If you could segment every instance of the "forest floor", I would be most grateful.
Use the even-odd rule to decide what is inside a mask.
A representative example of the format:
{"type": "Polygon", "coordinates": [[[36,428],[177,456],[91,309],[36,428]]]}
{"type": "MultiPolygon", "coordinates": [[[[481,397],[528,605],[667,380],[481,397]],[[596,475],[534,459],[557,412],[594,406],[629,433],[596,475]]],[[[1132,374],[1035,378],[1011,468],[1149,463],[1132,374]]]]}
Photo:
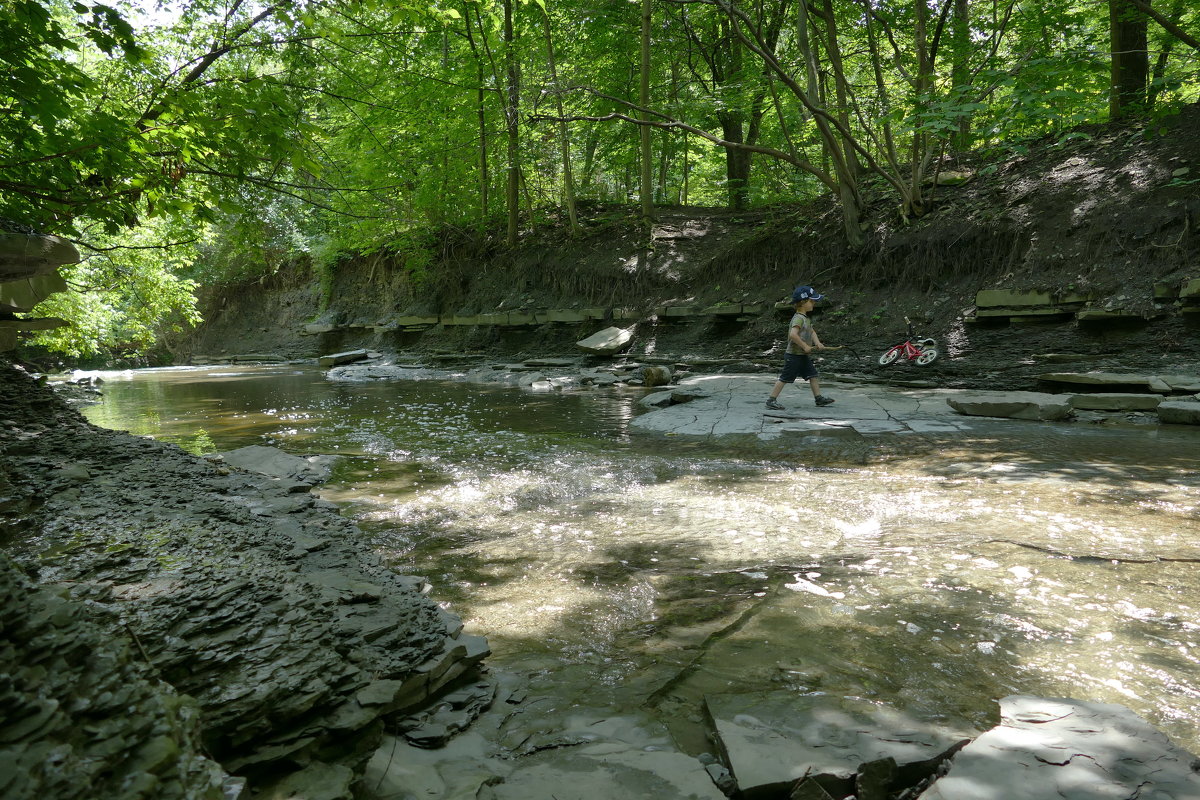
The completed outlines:
{"type": "Polygon", "coordinates": [[[827,295],[813,319],[825,343],[848,345],[856,355],[830,356],[830,367],[843,372],[880,372],[876,358],[903,336],[905,315],[917,322],[920,334],[937,337],[945,356],[919,376],[951,387],[1030,388],[1051,355],[1111,371],[1178,371],[1200,360],[1200,331],[1171,300],[1155,301],[1155,284],[1177,287],[1200,274],[1200,104],[1159,122],[1097,126],[1030,143],[1019,154],[943,162],[938,174],[960,179],[955,185],[928,186],[929,211],[919,219],[901,219],[894,199],[877,190],[866,206],[863,246],[846,246],[840,214],[830,202],[741,212],[709,208],[659,207],[650,251],[642,247],[637,220],[629,206],[582,208],[583,236],[570,239],[561,227],[545,224],[525,232],[517,249],[457,230],[436,234],[439,262],[425,271],[408,266],[402,253],[339,262],[324,298],[316,272],[302,264],[247,285],[209,288],[204,297],[205,324],[176,350],[176,358],[269,352],[309,358],[331,349],[364,346],[397,353],[452,352],[510,358],[576,353],[574,342],[593,331],[585,326],[545,325],[533,330],[435,327],[421,334],[379,334],[371,329],[400,314],[441,314],[603,306],[634,309],[640,318],[630,355],[681,360],[740,360],[746,368],[777,369],[788,312],[769,312],[733,325],[707,319],[670,323],[653,315],[662,305],[731,302],[778,303],[799,283],[813,284],[827,295]],[[1120,309],[1135,316],[1126,321],[1087,325],[1068,318],[1042,323],[972,323],[976,292],[996,288],[1089,294],[1096,309],[1120,309]],[[342,332],[322,337],[302,335],[305,322],[336,323],[342,332]]]}

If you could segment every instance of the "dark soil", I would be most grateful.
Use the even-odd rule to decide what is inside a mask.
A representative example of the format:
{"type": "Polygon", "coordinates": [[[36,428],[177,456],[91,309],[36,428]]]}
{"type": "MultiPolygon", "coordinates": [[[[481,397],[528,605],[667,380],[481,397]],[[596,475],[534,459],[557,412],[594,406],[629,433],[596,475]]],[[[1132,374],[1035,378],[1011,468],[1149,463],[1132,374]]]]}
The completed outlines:
{"type": "Polygon", "coordinates": [[[781,301],[796,284],[811,283],[829,296],[814,320],[826,344],[847,344],[856,354],[829,355],[826,370],[962,385],[1032,389],[1040,372],[1088,368],[1165,372],[1193,370],[1200,359],[1200,329],[1187,323],[1172,302],[1155,303],[1154,286],[1200,277],[1200,106],[1193,105],[1174,117],[1151,124],[1094,126],[1030,144],[1026,153],[995,160],[947,159],[938,173],[970,176],[960,185],[935,187],[930,211],[919,219],[900,219],[893,199],[881,194],[869,207],[863,247],[846,246],[838,212],[829,202],[745,212],[696,208],[659,208],[651,250],[643,250],[633,209],[605,207],[584,208],[584,237],[573,241],[557,226],[527,230],[518,249],[506,250],[497,240],[447,230],[430,239],[435,263],[417,267],[411,254],[379,254],[338,263],[324,283],[304,264],[245,286],[210,288],[204,300],[207,323],[179,348],[177,359],[267,352],[296,358],[356,346],[418,354],[433,351],[512,357],[576,353],[574,341],[609,323],[580,326],[547,325],[527,330],[433,328],[421,334],[377,333],[371,328],[400,314],[475,313],[502,310],[607,306],[636,309],[641,319],[631,355],[685,363],[736,358],[747,368],[775,369],[788,312],[769,312],[737,324],[706,319],[669,325],[653,316],[661,305],[781,301]],[[977,291],[990,288],[1088,292],[1096,305],[1120,307],[1144,317],[1124,324],[1090,325],[1069,321],[990,327],[970,321],[977,291]],[[938,338],[944,357],[928,368],[894,367],[884,373],[874,359],[903,335],[905,315],[919,322],[920,333],[938,338]],[[303,324],[320,319],[343,327],[337,334],[303,336],[303,324]]]}

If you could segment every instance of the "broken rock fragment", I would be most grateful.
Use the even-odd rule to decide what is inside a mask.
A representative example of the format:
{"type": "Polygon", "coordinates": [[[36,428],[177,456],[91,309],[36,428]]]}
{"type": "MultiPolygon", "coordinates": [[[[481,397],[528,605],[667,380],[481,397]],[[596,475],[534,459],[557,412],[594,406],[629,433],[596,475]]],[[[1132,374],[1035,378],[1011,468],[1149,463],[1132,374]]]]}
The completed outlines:
{"type": "Polygon", "coordinates": [[[878,786],[880,791],[893,792],[919,784],[937,770],[938,766],[971,739],[973,731],[952,729],[886,706],[857,699],[828,696],[798,696],[787,691],[751,694],[706,696],[705,703],[720,746],[742,796],[749,799],[787,796],[792,789],[808,792],[799,796],[844,798],[856,792],[856,787],[878,786]]]}
{"type": "Polygon", "coordinates": [[[1200,777],[1195,756],[1174,745],[1169,738],[1124,706],[1067,699],[1048,699],[1016,694],[1000,700],[1002,723],[979,737],[953,758],[948,773],[920,796],[921,800],[1061,800],[1065,798],[1139,798],[1143,800],[1200,800],[1200,777]]]}

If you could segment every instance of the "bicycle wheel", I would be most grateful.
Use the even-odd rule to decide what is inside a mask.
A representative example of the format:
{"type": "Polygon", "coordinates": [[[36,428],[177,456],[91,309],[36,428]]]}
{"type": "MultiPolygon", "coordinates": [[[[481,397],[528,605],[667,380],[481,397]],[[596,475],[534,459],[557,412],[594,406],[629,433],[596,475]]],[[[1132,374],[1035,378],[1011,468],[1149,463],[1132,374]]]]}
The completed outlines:
{"type": "Polygon", "coordinates": [[[925,347],[915,360],[917,365],[923,366],[931,363],[937,359],[939,354],[935,347],[925,347]]]}
{"type": "Polygon", "coordinates": [[[889,365],[896,361],[900,354],[900,347],[897,346],[890,349],[880,356],[878,361],[880,365],[885,366],[889,365]]]}

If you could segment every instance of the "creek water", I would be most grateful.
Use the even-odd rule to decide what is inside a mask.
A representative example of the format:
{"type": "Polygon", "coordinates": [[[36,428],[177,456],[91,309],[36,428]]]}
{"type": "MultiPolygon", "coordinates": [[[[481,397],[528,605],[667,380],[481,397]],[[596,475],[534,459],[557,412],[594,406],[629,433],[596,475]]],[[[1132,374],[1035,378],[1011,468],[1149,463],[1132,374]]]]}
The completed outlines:
{"type": "Polygon", "coordinates": [[[684,751],[707,750],[700,721],[704,694],[770,691],[850,695],[890,703],[920,715],[983,729],[997,721],[996,699],[1016,692],[1127,705],[1195,753],[1200,745],[1200,431],[1186,428],[982,420],[970,433],[893,437],[807,449],[647,436],[628,429],[643,393],[634,389],[542,394],[449,382],[329,383],[315,367],[175,369],[106,374],[103,403],[85,411],[94,424],[164,439],[200,454],[265,443],[295,454],[341,454],[323,495],[356,521],[369,545],[402,572],[426,576],[441,601],[491,642],[491,666],[523,675],[532,694],[560,708],[638,709],[665,722],[684,751]]]}

